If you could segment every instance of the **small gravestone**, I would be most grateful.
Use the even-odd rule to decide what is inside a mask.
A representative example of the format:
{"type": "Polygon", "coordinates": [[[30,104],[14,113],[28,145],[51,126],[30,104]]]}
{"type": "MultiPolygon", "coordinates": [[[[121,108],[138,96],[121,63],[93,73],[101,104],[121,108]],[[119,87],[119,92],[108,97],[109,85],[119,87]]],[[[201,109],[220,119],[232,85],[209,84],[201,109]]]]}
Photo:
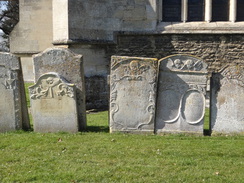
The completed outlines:
{"type": "Polygon", "coordinates": [[[50,48],[39,54],[33,56],[34,64],[35,78],[35,82],[37,82],[37,79],[43,74],[50,72],[55,72],[62,76],[63,77],[70,83],[72,83],[76,85],[77,98],[78,108],[78,112],[79,130],[84,130],[86,127],[86,117],[85,100],[84,77],[83,62],[82,55],[78,55],[65,48],[59,48],[53,47],[55,48],[50,48]]]}
{"type": "Polygon", "coordinates": [[[206,93],[207,73],[207,64],[200,59],[189,55],[173,55],[160,60],[159,72],[158,87],[157,103],[156,118],[156,133],[168,132],[172,133],[176,132],[203,133],[203,125],[205,109],[205,97],[206,93]]]}
{"type": "Polygon", "coordinates": [[[156,90],[157,70],[157,60],[152,58],[122,57],[118,56],[113,56],[111,60],[110,90],[110,132],[114,132],[118,131],[125,132],[154,132],[155,105],[156,90]]]}
{"type": "Polygon", "coordinates": [[[212,78],[211,89],[211,128],[213,133],[244,133],[244,65],[231,65],[217,73],[213,74],[212,78]]]}
{"type": "Polygon", "coordinates": [[[7,53],[0,53],[0,91],[1,95],[0,100],[0,132],[14,131],[15,130],[26,129],[26,130],[30,128],[30,126],[27,107],[23,79],[19,58],[11,54],[7,53]]]}
{"type": "Polygon", "coordinates": [[[65,79],[61,77],[56,73],[48,73],[41,76],[38,80],[36,84],[30,87],[29,86],[29,90],[31,101],[31,111],[33,119],[34,127],[34,131],[39,132],[78,132],[78,118],[77,114],[76,93],[76,89],[74,84],[69,84],[65,79]]]}

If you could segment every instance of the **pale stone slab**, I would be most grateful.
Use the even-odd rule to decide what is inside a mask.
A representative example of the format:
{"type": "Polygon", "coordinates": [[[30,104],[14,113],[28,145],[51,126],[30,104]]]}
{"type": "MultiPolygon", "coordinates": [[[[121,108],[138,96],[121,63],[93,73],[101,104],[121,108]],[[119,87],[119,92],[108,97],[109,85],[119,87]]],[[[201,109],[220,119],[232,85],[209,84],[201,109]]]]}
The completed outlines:
{"type": "Polygon", "coordinates": [[[43,74],[50,72],[55,72],[62,76],[63,77],[70,83],[72,83],[76,85],[77,98],[78,108],[79,130],[84,130],[86,127],[86,120],[85,97],[84,74],[82,55],[79,55],[72,52],[68,49],[64,48],[60,48],[54,47],[55,48],[50,48],[39,54],[33,56],[35,75],[35,82],[37,82],[37,79],[43,74]]]}
{"type": "Polygon", "coordinates": [[[145,132],[154,132],[155,107],[156,90],[157,72],[158,64],[157,59],[149,58],[127,57],[113,56],[111,59],[110,91],[110,132],[114,132],[118,131],[125,132],[145,132]]]}
{"type": "Polygon", "coordinates": [[[0,95],[1,93],[0,102],[0,132],[4,132],[30,128],[27,106],[26,104],[23,79],[19,58],[11,54],[7,53],[0,53],[0,95]]]}
{"type": "Polygon", "coordinates": [[[156,120],[156,126],[155,133],[163,133],[167,132],[172,133],[184,132],[195,133],[203,134],[203,127],[205,108],[205,101],[207,78],[207,64],[200,59],[189,55],[173,55],[160,60],[159,70],[158,89],[157,101],[156,120]]]}
{"type": "Polygon", "coordinates": [[[211,91],[211,128],[213,133],[244,133],[244,65],[231,65],[217,73],[213,74],[212,78],[211,91]]]}
{"type": "Polygon", "coordinates": [[[78,120],[76,98],[76,89],[74,84],[69,84],[65,79],[60,77],[57,73],[48,73],[41,76],[38,80],[36,84],[30,87],[29,87],[31,103],[31,111],[33,119],[34,127],[34,131],[39,132],[69,132],[73,133],[78,132],[78,120]]]}

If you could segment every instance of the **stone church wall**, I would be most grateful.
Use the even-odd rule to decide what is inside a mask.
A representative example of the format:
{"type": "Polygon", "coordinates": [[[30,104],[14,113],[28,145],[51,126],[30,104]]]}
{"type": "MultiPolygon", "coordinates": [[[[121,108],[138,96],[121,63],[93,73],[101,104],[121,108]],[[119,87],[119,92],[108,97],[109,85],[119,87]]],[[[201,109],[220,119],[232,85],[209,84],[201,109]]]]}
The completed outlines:
{"type": "Polygon", "coordinates": [[[150,35],[118,35],[117,42],[116,46],[110,46],[108,50],[108,55],[132,56],[151,57],[160,59],[167,56],[175,54],[187,54],[195,56],[201,58],[208,63],[209,67],[209,72],[213,72],[217,71],[222,68],[226,65],[230,63],[236,63],[236,64],[244,62],[244,36],[241,34],[230,35],[226,34],[172,34],[150,35]]]}
{"type": "Polygon", "coordinates": [[[157,22],[156,4],[156,0],[115,0],[111,1],[101,0],[97,1],[97,0],[77,0],[73,1],[68,1],[69,15],[69,41],[79,42],[81,41],[90,43],[95,42],[114,42],[114,31],[151,31],[155,30],[157,22]]]}

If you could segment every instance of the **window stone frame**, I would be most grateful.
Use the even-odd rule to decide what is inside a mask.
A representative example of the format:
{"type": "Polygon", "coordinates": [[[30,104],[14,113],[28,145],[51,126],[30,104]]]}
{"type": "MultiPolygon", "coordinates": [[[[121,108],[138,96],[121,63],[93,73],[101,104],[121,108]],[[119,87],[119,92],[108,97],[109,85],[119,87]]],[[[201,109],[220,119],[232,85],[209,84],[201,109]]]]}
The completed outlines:
{"type": "Polygon", "coordinates": [[[237,0],[229,0],[229,20],[227,21],[219,21],[213,22],[212,19],[212,0],[205,0],[204,5],[205,5],[204,10],[204,20],[202,21],[194,21],[188,22],[187,19],[187,4],[188,0],[182,0],[182,9],[183,7],[182,16],[182,21],[180,22],[164,22],[163,19],[162,12],[163,0],[155,0],[157,3],[157,7],[158,21],[156,29],[156,33],[157,32],[161,34],[195,34],[244,34],[244,19],[243,21],[241,20],[237,21],[237,0]]]}
{"type": "MultiPolygon", "coordinates": [[[[237,10],[237,0],[229,0],[229,22],[236,22],[237,10]]],[[[212,0],[205,0],[204,5],[205,3],[204,12],[205,16],[204,17],[204,21],[210,23],[212,20],[212,0]]],[[[188,0],[182,0],[181,19],[181,20],[183,23],[187,22],[187,20],[188,14],[187,16],[188,10],[188,0]]],[[[159,0],[158,5],[159,9],[158,10],[158,16],[159,22],[164,22],[163,19],[163,0],[159,0]]],[[[227,20],[226,22],[228,22],[227,20]]]]}

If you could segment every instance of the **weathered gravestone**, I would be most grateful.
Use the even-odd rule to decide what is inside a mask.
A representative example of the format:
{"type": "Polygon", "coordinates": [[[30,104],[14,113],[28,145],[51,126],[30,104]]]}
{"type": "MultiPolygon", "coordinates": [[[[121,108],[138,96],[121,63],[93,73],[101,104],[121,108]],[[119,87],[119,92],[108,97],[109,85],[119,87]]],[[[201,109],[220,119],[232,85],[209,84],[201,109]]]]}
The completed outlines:
{"type": "Polygon", "coordinates": [[[78,120],[76,98],[76,89],[74,84],[69,84],[65,79],[61,77],[56,73],[51,72],[41,76],[38,80],[36,84],[30,87],[29,88],[30,95],[31,101],[31,111],[33,119],[34,127],[34,131],[39,132],[61,132],[59,131],[68,132],[78,132],[78,120]]]}
{"type": "Polygon", "coordinates": [[[11,54],[7,53],[0,53],[0,91],[1,95],[0,100],[0,132],[4,132],[17,130],[22,129],[29,129],[30,126],[27,107],[23,79],[19,58],[11,54]]]}
{"type": "Polygon", "coordinates": [[[110,91],[110,132],[114,132],[118,131],[125,132],[153,132],[154,130],[155,107],[156,87],[157,73],[158,63],[156,59],[150,58],[124,57],[117,56],[113,56],[111,59],[110,91]]]}
{"type": "Polygon", "coordinates": [[[214,73],[212,77],[211,88],[211,128],[213,133],[237,133],[244,132],[244,65],[231,65],[218,73],[214,73]]]}
{"type": "Polygon", "coordinates": [[[172,133],[177,132],[203,133],[203,125],[205,109],[205,100],[207,77],[207,64],[200,59],[189,55],[173,55],[160,60],[159,72],[158,85],[157,106],[156,115],[156,133],[168,132],[172,133]]]}
{"type": "Polygon", "coordinates": [[[78,55],[65,48],[50,48],[39,54],[33,56],[34,64],[35,78],[35,82],[37,82],[37,79],[43,74],[50,72],[55,72],[62,76],[63,77],[70,83],[72,83],[76,85],[76,93],[78,106],[78,112],[79,130],[82,130],[86,128],[86,119],[85,98],[84,79],[84,75],[83,62],[82,55],[78,55]]]}

